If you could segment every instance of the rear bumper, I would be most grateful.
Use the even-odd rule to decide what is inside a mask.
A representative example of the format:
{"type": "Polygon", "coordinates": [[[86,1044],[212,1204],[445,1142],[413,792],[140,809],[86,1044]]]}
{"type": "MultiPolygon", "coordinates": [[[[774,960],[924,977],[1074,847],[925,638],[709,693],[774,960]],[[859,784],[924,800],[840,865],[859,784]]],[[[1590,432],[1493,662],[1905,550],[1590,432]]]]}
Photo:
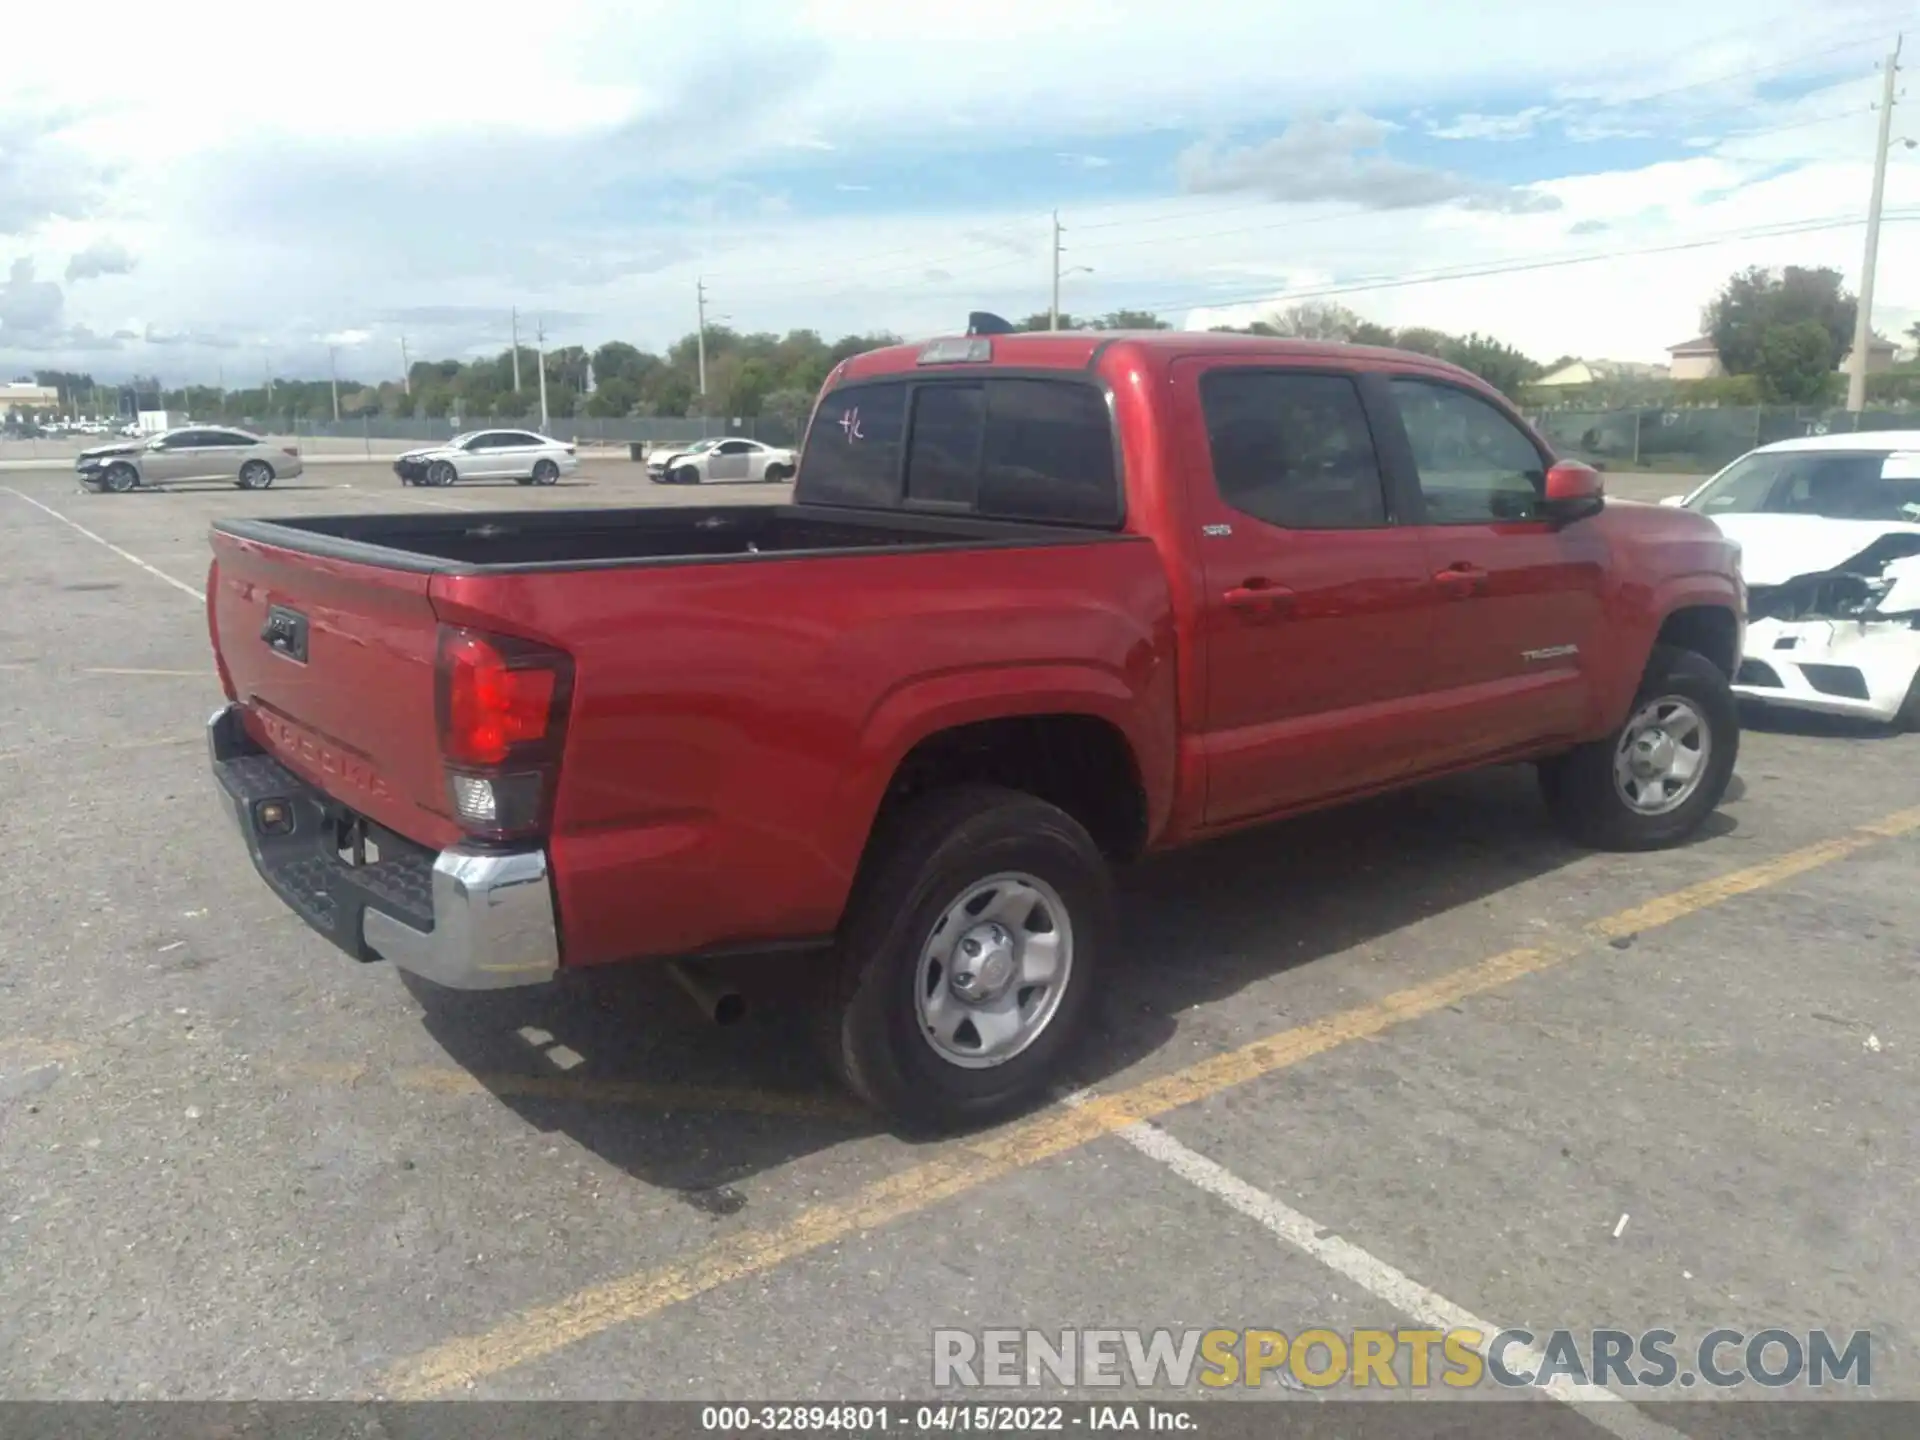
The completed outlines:
{"type": "Polygon", "coordinates": [[[256,869],[274,892],[318,932],[361,961],[383,959],[439,985],[469,991],[539,984],[553,979],[559,967],[558,929],[546,856],[540,849],[497,851],[458,848],[433,852],[375,827],[364,833],[380,852],[376,862],[357,864],[341,857],[342,827],[366,823],[285,768],[246,735],[237,705],[227,705],[208,720],[209,763],[256,869]],[[277,803],[285,820],[271,827],[263,824],[262,809],[277,803]]]}

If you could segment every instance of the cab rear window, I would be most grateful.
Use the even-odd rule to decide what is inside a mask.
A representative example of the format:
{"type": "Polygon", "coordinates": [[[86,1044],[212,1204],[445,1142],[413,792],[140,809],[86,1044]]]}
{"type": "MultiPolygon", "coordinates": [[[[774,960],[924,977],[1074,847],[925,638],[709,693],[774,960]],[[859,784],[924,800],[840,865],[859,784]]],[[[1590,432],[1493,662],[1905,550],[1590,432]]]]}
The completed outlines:
{"type": "Polygon", "coordinates": [[[1108,402],[1103,392],[1084,380],[1009,377],[871,382],[845,387],[825,397],[810,429],[800,467],[796,497],[801,503],[933,510],[992,518],[1113,527],[1124,517],[1108,402]]]}

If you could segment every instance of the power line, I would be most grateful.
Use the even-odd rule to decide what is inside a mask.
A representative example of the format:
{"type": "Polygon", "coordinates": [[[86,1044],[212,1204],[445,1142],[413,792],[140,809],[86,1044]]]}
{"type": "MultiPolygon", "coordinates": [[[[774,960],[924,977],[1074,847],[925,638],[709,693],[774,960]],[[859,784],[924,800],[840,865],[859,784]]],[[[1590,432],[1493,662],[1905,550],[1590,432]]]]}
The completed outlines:
{"type": "MultiPolygon", "coordinates": [[[[1377,277],[1305,289],[1236,298],[1202,298],[1137,302],[1134,307],[1155,310],[1225,309],[1251,305],[1278,304],[1350,294],[1567,267],[1633,257],[1689,251],[1750,239],[1775,238],[1859,226],[1865,221],[1857,216],[1780,223],[1680,242],[1530,260],[1377,277]]],[[[1895,221],[1920,219],[1920,209],[1890,213],[1883,218],[1895,221]]]]}

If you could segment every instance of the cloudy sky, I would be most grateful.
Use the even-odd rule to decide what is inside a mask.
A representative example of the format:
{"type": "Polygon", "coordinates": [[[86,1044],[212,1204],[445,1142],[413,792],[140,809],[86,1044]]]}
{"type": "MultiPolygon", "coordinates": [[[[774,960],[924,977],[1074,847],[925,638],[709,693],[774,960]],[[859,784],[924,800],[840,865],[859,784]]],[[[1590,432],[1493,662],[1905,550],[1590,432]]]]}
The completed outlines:
{"type": "MultiPolygon", "coordinates": [[[[713,317],[742,329],[930,332],[957,329],[975,307],[1019,316],[1047,306],[1051,210],[1065,225],[1064,309],[1147,308],[1193,326],[1248,319],[1303,297],[1328,296],[1379,322],[1488,332],[1536,354],[1655,360],[1696,331],[1699,306],[1741,265],[1832,264],[1858,279],[1882,57],[1913,8],[1886,0],[1608,0],[1590,5],[1414,0],[892,0],[547,0],[542,6],[337,0],[317,10],[182,0],[161,8],[95,0],[78,28],[59,5],[16,6],[0,49],[0,370],[59,367],[255,384],[262,372],[323,374],[332,343],[344,375],[398,375],[402,336],[415,358],[499,349],[514,305],[559,344],[623,339],[658,348],[693,328],[695,281],[705,279],[713,317]]],[[[1888,183],[1875,324],[1895,335],[1920,318],[1920,152],[1896,145],[1888,183]]],[[[1920,139],[1919,94],[1895,109],[1894,135],[1920,139]]]]}

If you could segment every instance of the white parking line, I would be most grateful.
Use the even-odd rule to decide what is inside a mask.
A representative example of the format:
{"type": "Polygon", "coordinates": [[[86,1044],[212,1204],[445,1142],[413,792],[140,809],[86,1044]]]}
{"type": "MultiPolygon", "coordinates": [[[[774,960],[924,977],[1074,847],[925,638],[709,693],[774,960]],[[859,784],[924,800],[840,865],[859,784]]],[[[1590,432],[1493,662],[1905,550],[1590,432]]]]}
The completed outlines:
{"type": "Polygon", "coordinates": [[[170,575],[130,552],[116,545],[82,525],[36,499],[9,486],[0,488],[73,529],[86,538],[102,546],[116,555],[202,603],[206,598],[204,592],[175,577],[170,575]]]}
{"type": "Polygon", "coordinates": [[[391,497],[402,502],[417,505],[461,511],[471,511],[477,507],[450,502],[429,500],[401,494],[391,497]]]}
{"type": "MultiPolygon", "coordinates": [[[[1296,1248],[1422,1324],[1438,1330],[1474,1329],[1490,1341],[1500,1330],[1359,1247],[1330,1233],[1314,1220],[1246,1182],[1152,1123],[1139,1122],[1116,1131],[1118,1138],[1253,1221],[1285,1243],[1296,1248]]],[[[1613,1390],[1556,1376],[1538,1388],[1539,1392],[1573,1407],[1584,1418],[1624,1440],[1683,1440],[1678,1432],[1649,1418],[1613,1390]]],[[[1503,1354],[1510,1371],[1522,1365],[1537,1374],[1546,1358],[1536,1347],[1509,1345],[1503,1354]]],[[[1064,1097],[1069,1105],[1083,1105],[1095,1098],[1089,1091],[1064,1097]]]]}

